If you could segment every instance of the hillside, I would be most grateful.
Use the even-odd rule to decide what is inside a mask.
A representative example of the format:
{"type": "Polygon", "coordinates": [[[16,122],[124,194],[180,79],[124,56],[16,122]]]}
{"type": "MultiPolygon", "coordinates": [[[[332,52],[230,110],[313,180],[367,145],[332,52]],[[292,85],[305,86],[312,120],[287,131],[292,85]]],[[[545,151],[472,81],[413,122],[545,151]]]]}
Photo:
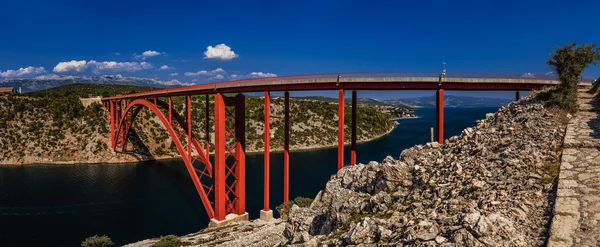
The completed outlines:
{"type": "MultiPolygon", "coordinates": [[[[42,92],[33,93],[22,96],[0,96],[0,106],[3,110],[0,114],[0,163],[9,164],[38,163],[102,163],[107,162],[114,163],[174,157],[178,156],[170,138],[155,116],[148,110],[141,111],[133,126],[126,154],[114,153],[108,148],[109,140],[109,127],[104,116],[105,112],[101,105],[96,104],[84,109],[78,99],[78,95],[96,94],[98,92],[107,92],[111,94],[110,88],[120,91],[139,90],[140,88],[125,86],[106,86],[71,85],[42,92]]],[[[337,145],[337,105],[326,102],[291,99],[291,150],[298,150],[337,145]]],[[[358,140],[365,141],[386,134],[394,127],[389,115],[382,113],[373,107],[361,106],[358,110],[358,140]]],[[[246,97],[246,117],[247,152],[261,151],[263,147],[263,99],[256,97],[246,97]]],[[[272,149],[281,151],[283,144],[283,99],[273,98],[272,103],[271,121],[272,135],[272,149]]],[[[193,127],[195,135],[203,138],[204,122],[204,108],[205,96],[195,96],[193,100],[193,127]]],[[[183,114],[183,97],[173,98],[175,107],[183,114]]],[[[346,140],[350,141],[350,116],[346,114],[346,140]]]]}
{"type": "Polygon", "coordinates": [[[125,85],[97,84],[73,83],[53,88],[27,93],[24,95],[35,97],[43,97],[55,95],[67,95],[74,94],[79,97],[84,98],[91,96],[107,96],[121,94],[133,93],[147,91],[157,89],[156,87],[125,85]]]}
{"type": "MultiPolygon", "coordinates": [[[[507,104],[513,101],[509,99],[503,99],[483,97],[458,96],[450,95],[445,95],[444,100],[445,107],[499,107],[507,104]]],[[[436,100],[435,95],[427,96],[428,97],[410,98],[399,99],[383,100],[382,102],[392,105],[405,106],[417,108],[424,107],[436,107],[436,100]]]]}

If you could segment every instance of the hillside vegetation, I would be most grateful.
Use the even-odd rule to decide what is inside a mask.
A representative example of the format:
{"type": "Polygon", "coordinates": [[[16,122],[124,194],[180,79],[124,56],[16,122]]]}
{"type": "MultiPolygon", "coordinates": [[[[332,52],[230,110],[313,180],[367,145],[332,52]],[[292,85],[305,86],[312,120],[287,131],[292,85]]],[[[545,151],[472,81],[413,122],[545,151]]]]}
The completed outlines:
{"type": "MultiPolygon", "coordinates": [[[[95,85],[75,84],[19,96],[0,96],[0,141],[0,163],[11,164],[34,163],[76,163],[131,162],[159,158],[177,157],[178,154],[168,134],[156,116],[147,109],[142,110],[134,123],[127,147],[124,153],[115,153],[109,148],[110,140],[109,126],[105,116],[105,111],[100,104],[95,104],[85,109],[79,100],[79,96],[87,97],[89,95],[138,92],[147,89],[133,86],[95,85]]],[[[292,150],[318,148],[337,144],[337,104],[312,100],[301,100],[291,99],[291,135],[290,144],[292,150]]],[[[358,140],[363,141],[383,135],[391,130],[394,125],[389,115],[379,112],[375,107],[359,106],[358,111],[358,140]]],[[[263,147],[263,99],[258,97],[246,97],[246,134],[247,152],[261,151],[263,147]]],[[[273,97],[271,109],[271,141],[272,149],[280,151],[283,147],[283,99],[273,97]]],[[[205,111],[205,96],[193,96],[193,133],[200,139],[204,138],[205,111]]],[[[175,108],[182,116],[184,108],[184,97],[177,97],[173,99],[175,108]]],[[[345,114],[346,141],[350,141],[350,114],[345,114]]],[[[212,130],[212,96],[210,96],[211,111],[209,115],[212,130]]],[[[232,126],[233,122],[231,118],[226,124],[232,126]]],[[[347,106],[346,112],[350,113],[351,107],[347,106]]]]}

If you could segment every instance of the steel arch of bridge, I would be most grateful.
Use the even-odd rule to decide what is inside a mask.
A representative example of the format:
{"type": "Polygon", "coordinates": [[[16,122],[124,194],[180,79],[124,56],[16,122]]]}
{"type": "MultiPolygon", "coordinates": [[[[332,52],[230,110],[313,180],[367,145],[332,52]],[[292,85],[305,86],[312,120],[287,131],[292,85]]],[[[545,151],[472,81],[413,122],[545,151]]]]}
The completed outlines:
{"type": "MultiPolygon", "coordinates": [[[[245,162],[244,143],[237,140],[239,130],[235,133],[225,125],[225,119],[229,116],[234,118],[244,111],[244,106],[236,103],[244,101],[244,96],[240,95],[230,99],[236,107],[234,115],[226,109],[225,98],[217,94],[214,101],[215,107],[214,111],[215,117],[215,161],[212,165],[209,158],[210,143],[206,141],[204,149],[192,132],[191,117],[191,96],[186,96],[186,116],[185,120],[174,108],[169,97],[169,103],[156,99],[136,99],[132,101],[124,101],[126,105],[123,109],[123,101],[111,101],[108,104],[111,129],[112,148],[116,151],[124,151],[129,131],[132,127],[133,123],[141,109],[146,108],[155,114],[169,134],[183,161],[201,200],[209,218],[219,220],[224,220],[227,213],[245,214],[245,162]],[[167,118],[163,110],[169,113],[167,118]],[[228,146],[227,139],[232,140],[228,146]],[[227,164],[228,159],[234,161],[227,164]]],[[[242,115],[241,121],[236,120],[236,124],[245,123],[242,115]]],[[[208,112],[208,99],[207,101],[207,114],[208,112]]]]}

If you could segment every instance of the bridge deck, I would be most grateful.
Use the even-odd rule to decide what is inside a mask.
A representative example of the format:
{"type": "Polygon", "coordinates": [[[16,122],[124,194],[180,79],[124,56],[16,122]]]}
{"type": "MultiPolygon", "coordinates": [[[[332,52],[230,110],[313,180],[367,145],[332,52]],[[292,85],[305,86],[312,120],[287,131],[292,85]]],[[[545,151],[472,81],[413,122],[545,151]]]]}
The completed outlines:
{"type": "MultiPolygon", "coordinates": [[[[438,73],[423,73],[406,75],[402,73],[355,73],[348,74],[334,74],[293,76],[251,79],[230,81],[156,90],[141,93],[121,95],[103,98],[103,100],[110,100],[144,98],[175,96],[199,94],[230,93],[246,92],[279,91],[322,90],[335,90],[339,89],[352,90],[431,90],[435,89],[458,90],[530,90],[560,84],[555,76],[543,76],[527,74],[521,75],[481,74],[467,74],[461,73],[449,74],[441,80],[438,73]]],[[[592,80],[586,79],[586,82],[592,80]]]]}

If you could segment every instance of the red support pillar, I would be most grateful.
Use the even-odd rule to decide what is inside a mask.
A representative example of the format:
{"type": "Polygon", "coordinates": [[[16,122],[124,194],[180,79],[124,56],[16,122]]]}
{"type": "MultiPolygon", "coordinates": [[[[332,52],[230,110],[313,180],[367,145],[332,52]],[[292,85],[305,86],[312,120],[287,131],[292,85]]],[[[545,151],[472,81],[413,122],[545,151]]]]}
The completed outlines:
{"type": "Polygon", "coordinates": [[[444,140],[444,89],[438,89],[436,93],[436,119],[437,137],[438,143],[443,144],[444,140]]]}
{"type": "Polygon", "coordinates": [[[111,100],[109,102],[109,114],[111,137],[111,147],[114,148],[115,146],[115,127],[114,129],[115,121],[115,107],[114,102],[115,101],[111,100]]]}
{"type": "Polygon", "coordinates": [[[226,129],[225,122],[225,105],[222,94],[217,93],[214,98],[215,141],[214,146],[215,146],[214,163],[214,201],[215,219],[220,221],[225,219],[226,213],[226,199],[227,195],[225,190],[226,184],[225,176],[226,164],[225,154],[226,150],[226,139],[225,133],[226,129]]]}
{"type": "Polygon", "coordinates": [[[355,165],[357,163],[356,158],[356,151],[357,131],[357,93],[355,89],[352,93],[352,114],[351,119],[352,117],[351,136],[351,165],[355,165]]]}
{"type": "MultiPolygon", "coordinates": [[[[187,115],[186,113],[187,120],[186,118],[187,126],[187,142],[188,156],[188,160],[189,158],[191,163],[192,159],[192,129],[192,120],[191,111],[192,113],[191,107],[192,109],[191,100],[191,96],[187,94],[186,99],[186,109],[187,115]]],[[[154,98],[155,104],[156,106],[156,98],[154,98]]]]}
{"type": "Polygon", "coordinates": [[[235,171],[236,176],[238,179],[235,190],[238,198],[235,205],[235,214],[241,215],[245,213],[245,187],[246,181],[245,146],[245,127],[246,123],[245,118],[245,96],[242,94],[238,94],[236,97],[235,114],[235,133],[237,142],[235,154],[238,162],[235,171]]]}
{"type": "Polygon", "coordinates": [[[518,91],[516,91],[515,94],[516,99],[514,100],[518,101],[520,98],[520,92],[518,91]]]}
{"type": "Polygon", "coordinates": [[[210,113],[209,96],[207,93],[205,96],[205,117],[206,115],[205,124],[205,139],[206,151],[208,157],[210,153],[210,144],[209,146],[210,140],[210,113]]]}
{"type": "Polygon", "coordinates": [[[344,91],[343,89],[339,89],[338,110],[338,170],[342,169],[344,165],[344,110],[344,91]]]}
{"type": "Polygon", "coordinates": [[[289,200],[289,149],[290,127],[290,120],[289,111],[290,113],[289,104],[289,92],[286,91],[284,95],[284,170],[284,186],[283,184],[284,192],[284,197],[283,201],[286,202],[289,200]]]}
{"type": "Polygon", "coordinates": [[[168,109],[169,107],[168,111],[169,117],[168,115],[169,119],[169,124],[172,124],[172,100],[170,96],[168,99],[168,109]]]}
{"type": "Polygon", "coordinates": [[[270,177],[270,96],[269,92],[265,92],[264,101],[264,202],[263,211],[269,211],[269,195],[270,185],[269,181],[270,177]]]}

